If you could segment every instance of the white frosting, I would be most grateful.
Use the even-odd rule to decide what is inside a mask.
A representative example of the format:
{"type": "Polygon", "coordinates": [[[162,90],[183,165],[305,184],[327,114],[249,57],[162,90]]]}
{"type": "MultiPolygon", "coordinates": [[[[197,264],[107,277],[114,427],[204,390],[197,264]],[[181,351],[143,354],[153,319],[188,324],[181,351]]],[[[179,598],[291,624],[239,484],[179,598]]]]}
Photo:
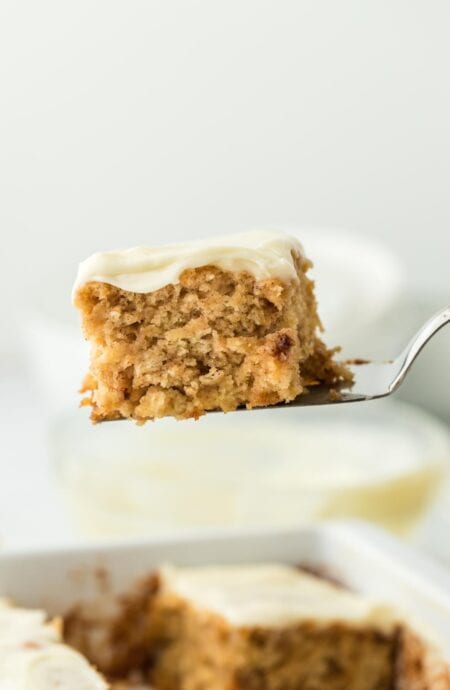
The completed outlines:
{"type": "Polygon", "coordinates": [[[176,568],[169,566],[162,570],[163,587],[167,591],[175,593],[196,606],[218,613],[233,625],[241,626],[256,625],[282,625],[300,621],[343,622],[359,625],[373,624],[383,628],[389,628],[393,621],[393,615],[388,607],[364,597],[359,596],[319,578],[307,574],[292,566],[268,563],[241,566],[235,565],[176,568]]]}
{"type": "Polygon", "coordinates": [[[292,252],[303,253],[300,243],[293,237],[275,230],[260,230],[211,238],[187,243],[181,243],[150,247],[136,247],[124,250],[95,253],[80,264],[73,291],[73,295],[80,286],[92,281],[104,282],[128,291],[143,293],[152,292],[172,283],[176,283],[184,270],[212,264],[226,270],[248,272],[258,279],[274,277],[286,280],[297,278],[292,252]]]}
{"type": "Polygon", "coordinates": [[[58,622],[54,621],[47,622],[44,611],[22,609],[10,606],[4,601],[0,600],[0,690],[106,690],[108,685],[80,654],[62,643],[58,622]]]}

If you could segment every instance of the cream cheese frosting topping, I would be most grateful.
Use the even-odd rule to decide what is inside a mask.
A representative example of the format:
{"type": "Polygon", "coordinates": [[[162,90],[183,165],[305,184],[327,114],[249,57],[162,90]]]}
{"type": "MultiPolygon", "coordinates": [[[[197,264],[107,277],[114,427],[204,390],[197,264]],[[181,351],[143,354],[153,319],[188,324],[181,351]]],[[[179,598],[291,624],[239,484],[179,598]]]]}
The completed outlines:
{"type": "Polygon", "coordinates": [[[0,600],[0,690],[105,690],[109,687],[96,671],[91,667],[81,654],[62,643],[58,621],[47,621],[45,613],[39,610],[28,610],[10,606],[6,601],[0,600]]]}
{"type": "Polygon", "coordinates": [[[73,291],[73,297],[79,287],[91,281],[104,282],[124,290],[141,293],[149,293],[172,283],[176,283],[184,270],[209,265],[214,265],[224,270],[249,272],[257,279],[264,279],[274,277],[285,280],[298,279],[292,253],[303,254],[301,245],[296,238],[276,230],[257,230],[244,233],[219,236],[197,241],[149,247],[135,247],[124,250],[95,253],[80,264],[73,291]]]}
{"type": "Polygon", "coordinates": [[[231,624],[238,626],[261,625],[282,625],[301,621],[344,622],[355,625],[373,624],[382,629],[388,629],[393,625],[394,616],[390,609],[384,605],[353,593],[319,578],[307,574],[292,566],[267,563],[241,566],[236,565],[193,567],[164,567],[161,572],[164,590],[176,594],[196,606],[219,614],[231,624]]]}

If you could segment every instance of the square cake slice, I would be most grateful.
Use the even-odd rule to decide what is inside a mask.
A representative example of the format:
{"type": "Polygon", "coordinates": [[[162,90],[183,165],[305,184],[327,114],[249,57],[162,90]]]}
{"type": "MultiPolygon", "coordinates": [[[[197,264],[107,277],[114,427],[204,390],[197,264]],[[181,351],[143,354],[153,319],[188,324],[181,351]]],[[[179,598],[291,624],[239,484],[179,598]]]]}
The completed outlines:
{"type": "Polygon", "coordinates": [[[91,346],[91,365],[82,390],[90,394],[83,402],[92,406],[91,418],[96,421],[131,417],[139,422],[160,417],[196,418],[208,410],[231,411],[242,405],[250,408],[290,401],[320,381],[332,385],[350,378],[348,370],[333,359],[335,350],[328,350],[317,336],[321,326],[317,312],[312,281],[306,276],[310,265],[297,239],[276,231],[256,231],[190,243],[94,254],[80,265],[73,293],[74,303],[81,313],[83,330],[91,346]]]}
{"type": "Polygon", "coordinates": [[[393,662],[397,641],[397,627],[390,609],[292,567],[279,564],[254,564],[256,565],[166,569],[161,572],[161,592],[153,603],[152,622],[155,633],[155,644],[159,650],[152,672],[152,681],[159,690],[332,690],[390,690],[393,686],[393,662]]]}

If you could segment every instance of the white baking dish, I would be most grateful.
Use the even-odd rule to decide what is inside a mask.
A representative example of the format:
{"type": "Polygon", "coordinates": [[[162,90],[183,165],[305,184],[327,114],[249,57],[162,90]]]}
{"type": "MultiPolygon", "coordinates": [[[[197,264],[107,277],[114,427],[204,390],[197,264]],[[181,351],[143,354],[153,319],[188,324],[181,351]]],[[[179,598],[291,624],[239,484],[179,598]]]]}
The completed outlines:
{"type": "Polygon", "coordinates": [[[120,591],[128,587],[138,578],[164,562],[189,565],[215,563],[278,561],[322,567],[355,590],[396,605],[413,621],[437,640],[446,657],[450,660],[450,574],[378,529],[359,523],[327,523],[288,531],[250,532],[239,535],[226,533],[153,539],[149,541],[40,552],[9,552],[0,554],[0,594],[10,597],[20,605],[44,608],[51,613],[62,613],[72,604],[93,596],[100,596],[106,585],[109,591],[120,591]]]}

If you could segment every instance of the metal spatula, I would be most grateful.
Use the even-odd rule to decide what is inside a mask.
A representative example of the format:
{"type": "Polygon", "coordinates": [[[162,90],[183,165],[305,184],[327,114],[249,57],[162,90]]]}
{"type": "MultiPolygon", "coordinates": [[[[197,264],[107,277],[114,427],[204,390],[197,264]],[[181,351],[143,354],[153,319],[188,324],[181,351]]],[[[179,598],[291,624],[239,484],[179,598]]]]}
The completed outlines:
{"type": "Polygon", "coordinates": [[[286,405],[279,405],[288,407],[346,403],[375,399],[387,396],[395,392],[404,380],[417,356],[428,341],[444,326],[450,322],[450,307],[446,307],[434,316],[419,330],[399,356],[392,361],[384,362],[373,362],[358,360],[348,363],[354,377],[353,383],[336,386],[332,391],[326,386],[311,387],[309,393],[300,396],[286,405]]]}

